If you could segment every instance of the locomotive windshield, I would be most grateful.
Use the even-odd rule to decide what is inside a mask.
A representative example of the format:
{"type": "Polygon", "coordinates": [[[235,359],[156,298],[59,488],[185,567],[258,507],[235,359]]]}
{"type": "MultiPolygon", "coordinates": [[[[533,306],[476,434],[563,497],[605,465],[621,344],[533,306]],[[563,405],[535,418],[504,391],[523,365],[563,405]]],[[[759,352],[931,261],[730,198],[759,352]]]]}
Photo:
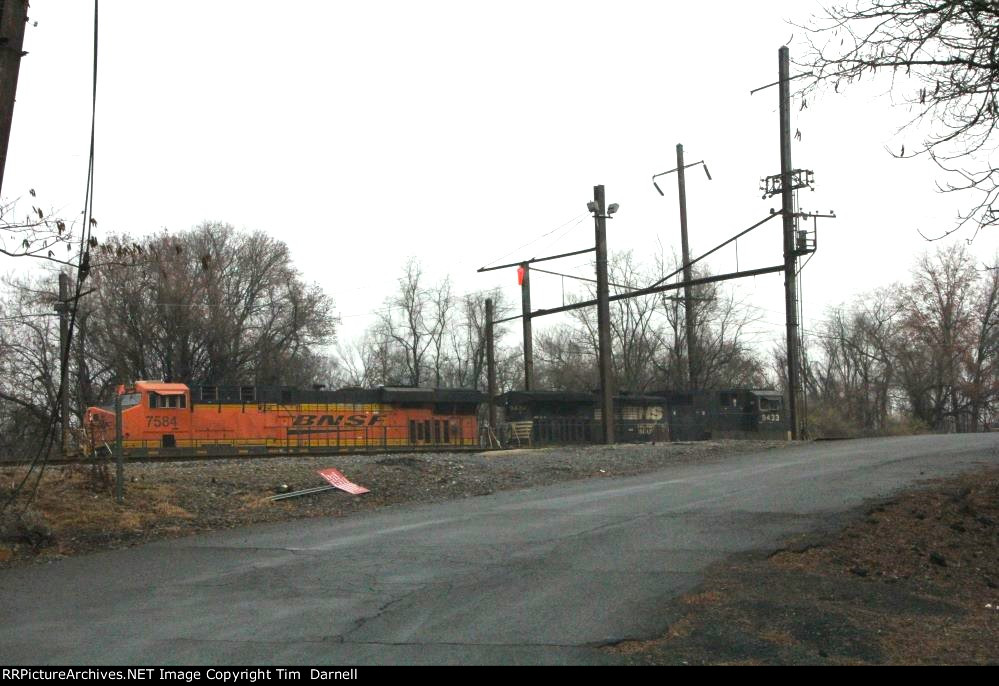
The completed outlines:
{"type": "Polygon", "coordinates": [[[141,401],[141,394],[137,393],[121,394],[121,407],[124,409],[138,405],[141,401]]]}
{"type": "Polygon", "coordinates": [[[773,397],[769,398],[765,397],[760,397],[760,410],[764,411],[769,410],[780,410],[782,407],[782,397],[773,397]]]}

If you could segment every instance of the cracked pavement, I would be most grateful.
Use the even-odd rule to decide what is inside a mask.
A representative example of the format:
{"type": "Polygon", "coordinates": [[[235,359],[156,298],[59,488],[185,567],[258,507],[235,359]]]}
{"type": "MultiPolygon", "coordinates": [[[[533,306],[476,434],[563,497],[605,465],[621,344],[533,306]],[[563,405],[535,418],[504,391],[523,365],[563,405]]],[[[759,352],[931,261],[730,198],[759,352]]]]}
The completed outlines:
{"type": "Polygon", "coordinates": [[[4,664],[369,664],[603,664],[622,659],[599,647],[626,639],[652,638],[665,632],[671,619],[664,610],[667,601],[699,585],[704,568],[740,551],[777,549],[790,534],[837,529],[865,501],[887,496],[918,481],[999,462],[999,433],[878,439],[809,444],[676,467],[634,477],[580,481],[421,506],[399,506],[345,518],[301,520],[228,531],[0,571],[0,661],[4,664]]]}

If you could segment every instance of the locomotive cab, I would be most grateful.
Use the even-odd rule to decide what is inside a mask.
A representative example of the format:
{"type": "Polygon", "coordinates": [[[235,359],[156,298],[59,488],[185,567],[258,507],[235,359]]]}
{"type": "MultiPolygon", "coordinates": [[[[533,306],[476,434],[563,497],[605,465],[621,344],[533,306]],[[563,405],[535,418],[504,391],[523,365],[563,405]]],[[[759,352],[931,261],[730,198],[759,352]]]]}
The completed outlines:
{"type": "MultiPolygon", "coordinates": [[[[87,409],[84,415],[84,427],[91,452],[102,450],[109,451],[115,439],[115,403],[113,402],[107,405],[91,407],[87,409]]],[[[117,395],[121,397],[122,414],[124,423],[125,413],[141,405],[143,394],[136,392],[134,388],[126,390],[122,388],[117,395]]]]}
{"type": "MultiPolygon", "coordinates": [[[[186,413],[190,405],[188,387],[182,384],[138,380],[132,388],[119,387],[122,410],[122,436],[126,444],[169,448],[176,447],[178,434],[185,433],[190,423],[186,413]]],[[[115,440],[115,407],[113,403],[105,406],[87,408],[85,423],[92,450],[109,449],[115,440]]]]}
{"type": "Polygon", "coordinates": [[[185,429],[190,422],[185,422],[186,416],[185,411],[189,405],[189,388],[183,384],[178,384],[156,383],[158,384],[144,384],[143,389],[147,407],[149,411],[146,420],[146,436],[151,432],[159,434],[159,447],[166,448],[177,448],[177,435],[185,429]]]}

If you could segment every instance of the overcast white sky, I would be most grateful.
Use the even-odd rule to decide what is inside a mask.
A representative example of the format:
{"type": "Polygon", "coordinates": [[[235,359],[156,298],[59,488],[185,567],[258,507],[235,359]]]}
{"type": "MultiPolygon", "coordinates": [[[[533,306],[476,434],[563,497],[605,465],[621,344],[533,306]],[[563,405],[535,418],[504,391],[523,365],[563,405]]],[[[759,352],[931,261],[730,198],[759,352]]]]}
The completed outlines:
{"type": "MultiPolygon", "coordinates": [[[[675,167],[675,144],[684,143],[688,162],[706,158],[715,180],[688,171],[689,236],[695,256],[766,215],[780,200],[760,200],[759,177],[779,172],[776,88],[751,96],[749,90],[777,79],[777,49],[798,31],[786,21],[807,21],[813,2],[377,2],[133,2],[104,0],[101,4],[94,215],[102,233],[187,229],[208,218],[268,232],[288,242],[298,268],[332,294],[343,319],[340,338],[353,339],[371,324],[408,256],[418,256],[431,280],[450,275],[458,293],[501,285],[511,300],[520,302],[514,270],[477,274],[475,269],[583,214],[595,184],[605,184],[608,201],[622,205],[608,229],[610,251],[632,250],[651,265],[661,248],[680,251],[675,178],[667,177],[662,198],[649,182],[652,174],[675,167]]],[[[904,277],[916,254],[928,247],[915,230],[936,234],[952,226],[960,200],[934,192],[935,171],[927,162],[893,160],[884,145],[917,147],[918,134],[893,135],[904,114],[868,86],[813,100],[791,120],[803,138],[794,147],[794,165],[815,170],[818,190],[801,198],[804,210],[835,210],[840,219],[820,222],[819,251],[803,272],[806,328],[829,306],[904,277]]],[[[4,186],[8,198],[36,188],[42,205],[72,217],[82,209],[88,144],[93,5],[81,0],[35,0],[26,37],[4,186]]],[[[780,337],[783,309],[782,277],[773,274],[733,285],[765,313],[755,330],[761,347],[780,337]]],[[[740,268],[781,263],[779,219],[739,242],[740,268]]],[[[593,222],[586,217],[558,240],[562,230],[506,258],[504,262],[587,247],[593,242],[593,222]]],[[[561,280],[535,275],[534,307],[561,305],[561,280]]],[[[980,235],[971,248],[987,261],[999,246],[995,230],[980,235]]],[[[586,256],[541,265],[592,277],[586,256]]],[[[715,272],[735,270],[735,250],[725,249],[708,263],[715,272]]]]}

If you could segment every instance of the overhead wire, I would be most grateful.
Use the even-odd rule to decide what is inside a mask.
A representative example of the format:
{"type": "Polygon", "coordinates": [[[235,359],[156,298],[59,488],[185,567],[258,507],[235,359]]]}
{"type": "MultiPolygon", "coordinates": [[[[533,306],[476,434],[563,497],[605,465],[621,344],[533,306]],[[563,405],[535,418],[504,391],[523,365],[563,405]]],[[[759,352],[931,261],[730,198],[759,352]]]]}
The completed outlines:
{"type": "MultiPolygon", "coordinates": [[[[67,367],[70,353],[78,306],[84,280],[89,272],[90,248],[94,221],[92,213],[93,203],[97,87],[99,20],[99,0],[94,0],[91,120],[90,140],[83,215],[84,223],[81,231],[79,260],[74,294],[66,340],[61,353],[61,364],[67,367]]],[[[69,418],[61,416],[62,399],[69,390],[60,383],[55,400],[55,407],[50,411],[45,434],[22,479],[12,490],[8,498],[0,507],[0,512],[5,511],[20,495],[33,473],[37,471],[29,496],[25,500],[23,513],[34,499],[43,476],[55,439],[55,427],[58,419],[65,425],[69,418]]]]}
{"type": "MultiPolygon", "coordinates": [[[[386,306],[364,312],[350,314],[338,315],[338,319],[356,318],[360,317],[373,316],[389,312],[398,308],[394,306],[386,306]]],[[[495,287],[477,289],[451,295],[452,298],[463,298],[468,296],[479,295],[493,292],[504,289],[515,288],[515,286],[497,286],[495,287]]],[[[432,289],[422,289],[417,292],[425,296],[434,294],[436,291],[432,289]]]]}
{"type": "MultiPolygon", "coordinates": [[[[579,222],[589,214],[587,212],[572,218],[551,230],[532,240],[489,262],[484,266],[488,267],[539,241],[561,229],[572,222],[581,223],[579,222]]],[[[575,227],[574,224],[570,229],[575,227]]]]}

